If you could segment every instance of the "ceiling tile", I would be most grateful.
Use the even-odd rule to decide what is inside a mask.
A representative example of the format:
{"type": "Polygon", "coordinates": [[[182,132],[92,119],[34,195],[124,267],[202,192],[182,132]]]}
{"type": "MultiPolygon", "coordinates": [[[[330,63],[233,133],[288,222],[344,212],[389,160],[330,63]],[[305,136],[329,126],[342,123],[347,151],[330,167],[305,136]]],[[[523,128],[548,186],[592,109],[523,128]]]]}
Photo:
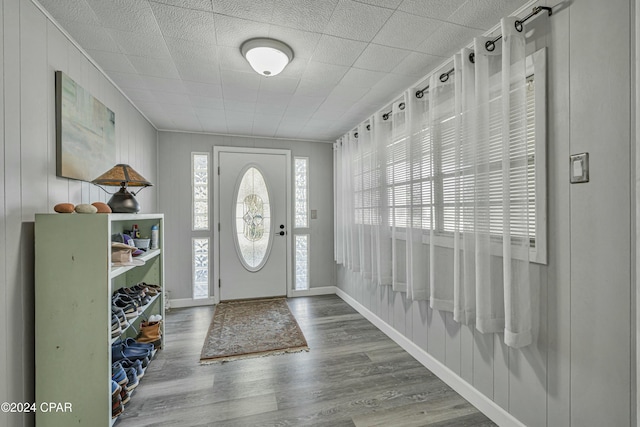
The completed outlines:
{"type": "Polygon", "coordinates": [[[273,7],[273,11],[271,23],[277,25],[315,32],[323,32],[328,23],[339,0],[324,0],[320,1],[314,0],[276,0],[273,7]]]}
{"type": "Polygon", "coordinates": [[[294,93],[299,83],[299,79],[288,78],[280,76],[270,78],[261,78],[259,91],[262,92],[273,93],[290,94],[294,93]]]}
{"type": "Polygon", "coordinates": [[[66,2],[62,2],[59,0],[39,0],[39,3],[58,21],[62,20],[69,21],[78,22],[86,24],[95,25],[99,22],[93,10],[85,1],[66,2]]]}
{"type": "Polygon", "coordinates": [[[252,72],[242,73],[223,70],[221,74],[223,85],[244,87],[245,88],[257,92],[260,86],[260,82],[262,77],[256,73],[252,72]]]}
{"type": "Polygon", "coordinates": [[[239,17],[246,19],[264,22],[270,22],[273,10],[273,0],[213,0],[213,11],[217,13],[230,16],[239,17]]]}
{"type": "Polygon", "coordinates": [[[351,66],[366,47],[368,43],[345,39],[327,35],[322,35],[317,45],[314,53],[312,57],[313,61],[337,65],[347,66],[351,66]]]}
{"type": "Polygon", "coordinates": [[[466,0],[431,0],[427,1],[421,0],[404,0],[397,9],[399,10],[410,13],[415,15],[437,19],[444,20],[460,7],[466,0]]]}
{"type": "Polygon", "coordinates": [[[281,105],[287,106],[292,96],[291,94],[282,94],[271,92],[266,92],[260,91],[257,98],[256,103],[266,104],[281,105]]]}
{"type": "Polygon", "coordinates": [[[307,96],[314,97],[325,97],[334,89],[334,84],[327,82],[307,80],[301,80],[296,90],[295,95],[307,96]]]}
{"type": "Polygon", "coordinates": [[[302,76],[302,80],[307,80],[321,82],[328,84],[335,84],[339,82],[348,70],[349,67],[327,64],[311,61],[302,76]]]}
{"type": "Polygon", "coordinates": [[[214,109],[198,107],[194,107],[193,109],[196,114],[199,118],[215,118],[220,119],[224,117],[224,110],[222,109],[214,109]]]}
{"type": "Polygon", "coordinates": [[[151,91],[157,102],[162,105],[172,105],[187,106],[191,108],[191,101],[188,95],[180,93],[174,93],[158,91],[151,91]]]}
{"type": "Polygon", "coordinates": [[[136,34],[129,32],[114,30],[110,30],[110,35],[120,48],[122,52],[130,55],[166,59],[170,59],[170,54],[162,36],[159,32],[156,34],[136,34]]]}
{"type": "Polygon", "coordinates": [[[325,97],[316,97],[300,95],[295,94],[289,101],[288,109],[292,110],[308,110],[313,111],[319,107],[325,99],[325,97]]]}
{"type": "Polygon", "coordinates": [[[248,72],[253,72],[252,68],[242,55],[239,48],[222,46],[218,48],[218,62],[220,69],[233,71],[248,72]]]}
{"type": "Polygon", "coordinates": [[[225,110],[229,111],[244,112],[248,112],[253,113],[255,109],[256,104],[253,102],[235,100],[225,99],[224,102],[224,106],[225,110]]]}
{"type": "Polygon", "coordinates": [[[231,47],[239,49],[243,42],[249,39],[259,37],[265,37],[269,31],[269,25],[265,23],[261,23],[249,20],[232,17],[218,14],[214,14],[216,37],[218,45],[231,47]]]}
{"type": "Polygon", "coordinates": [[[396,10],[402,2],[402,0],[355,0],[362,3],[366,3],[372,5],[386,8],[396,10]]]}
{"type": "Polygon", "coordinates": [[[225,134],[229,132],[226,125],[226,120],[224,120],[224,116],[220,117],[202,117],[198,116],[202,127],[203,131],[209,133],[214,133],[225,134]]]}
{"type": "Polygon", "coordinates": [[[411,15],[405,12],[400,11],[396,11],[375,36],[373,42],[377,44],[413,50],[417,47],[432,33],[442,24],[442,22],[423,17],[411,15]]]}
{"type": "Polygon", "coordinates": [[[461,25],[486,31],[499,24],[501,17],[508,16],[528,2],[526,0],[467,0],[462,6],[449,16],[448,21],[461,25]]]}
{"type": "Polygon", "coordinates": [[[164,39],[171,56],[176,62],[183,62],[196,63],[199,61],[204,61],[212,63],[215,63],[217,59],[217,50],[214,44],[204,45],[188,40],[165,37],[164,39]]]}
{"type": "Polygon", "coordinates": [[[93,10],[103,26],[107,28],[136,33],[142,33],[155,34],[159,33],[158,25],[150,7],[150,3],[146,1],[134,0],[112,0],[108,1],[100,0],[85,0],[93,10]]]}
{"type": "Polygon", "coordinates": [[[186,82],[188,81],[201,83],[217,85],[221,84],[220,72],[216,66],[208,63],[191,63],[183,62],[178,64],[178,71],[182,79],[186,82]]]}
{"type": "Polygon", "coordinates": [[[197,95],[202,96],[222,98],[222,89],[221,85],[215,85],[189,81],[185,81],[183,84],[187,92],[192,95],[197,95]]]}
{"type": "Polygon", "coordinates": [[[146,90],[146,88],[143,77],[137,74],[123,73],[110,71],[107,73],[109,76],[121,89],[130,88],[146,90]]]}
{"type": "Polygon", "coordinates": [[[129,60],[126,55],[110,52],[87,49],[87,53],[98,63],[103,70],[127,73],[136,73],[136,70],[129,60]]]}
{"type": "Polygon", "coordinates": [[[377,83],[380,79],[386,75],[386,73],[382,72],[373,71],[356,68],[350,68],[340,82],[340,85],[348,85],[358,87],[362,87],[369,88],[377,83]]]}
{"type": "Polygon", "coordinates": [[[102,27],[94,25],[64,20],[59,20],[59,22],[68,33],[72,36],[74,40],[78,41],[85,50],[97,50],[113,52],[120,52],[120,49],[118,45],[111,36],[110,32],[102,27]]]}
{"type": "Polygon", "coordinates": [[[155,102],[156,99],[153,92],[146,90],[142,90],[136,89],[128,88],[124,90],[126,95],[133,101],[137,103],[137,101],[144,102],[155,102]]]}
{"type": "Polygon", "coordinates": [[[212,5],[211,0],[152,0],[153,2],[166,4],[174,6],[197,10],[212,11],[212,5]]]}
{"type": "Polygon", "coordinates": [[[266,33],[269,37],[279,40],[290,46],[294,52],[294,63],[299,58],[311,58],[320,39],[321,34],[278,26],[271,26],[268,32],[261,35],[258,37],[265,37],[266,33]]]}
{"type": "Polygon", "coordinates": [[[188,40],[200,43],[204,45],[215,45],[216,41],[216,37],[213,14],[210,12],[180,8],[157,3],[151,3],[151,7],[156,18],[161,31],[164,36],[168,37],[188,40]]]}
{"type": "Polygon", "coordinates": [[[191,101],[191,105],[195,108],[197,107],[213,109],[224,109],[225,107],[223,99],[215,97],[210,97],[194,95],[190,95],[189,97],[191,101]]]}
{"type": "Polygon", "coordinates": [[[173,79],[179,79],[180,76],[176,67],[172,60],[140,57],[130,55],[127,57],[139,74],[144,75],[164,78],[173,79]]]}
{"type": "Polygon", "coordinates": [[[176,93],[186,93],[186,90],[184,86],[182,81],[177,79],[172,79],[162,78],[150,76],[145,76],[143,80],[144,84],[143,86],[150,90],[155,91],[160,91],[176,93]]]}
{"type": "Polygon", "coordinates": [[[350,39],[370,42],[393,13],[391,10],[349,0],[340,0],[325,30],[327,34],[350,39]]]}
{"type": "Polygon", "coordinates": [[[287,105],[285,104],[261,103],[259,102],[255,104],[255,108],[254,112],[256,116],[265,114],[270,115],[279,114],[281,117],[287,109],[287,105]]]}
{"type": "Polygon", "coordinates": [[[341,83],[335,87],[326,99],[326,103],[337,104],[339,103],[344,104],[348,107],[361,98],[371,89],[368,88],[345,85],[341,83]]]}
{"type": "Polygon", "coordinates": [[[373,44],[370,43],[358,59],[354,64],[354,67],[373,71],[388,72],[390,71],[410,53],[409,51],[390,47],[373,44]]]}
{"type": "Polygon", "coordinates": [[[454,24],[448,23],[443,23],[441,27],[421,44],[416,50],[434,55],[452,57],[451,52],[457,52],[463,47],[472,43],[474,37],[482,35],[483,31],[454,24]]]}
{"type": "Polygon", "coordinates": [[[424,76],[430,73],[434,68],[438,66],[443,62],[444,58],[436,56],[424,54],[416,52],[411,52],[408,56],[395,67],[392,71],[393,74],[399,74],[407,76],[414,76],[417,78],[424,76]]]}
{"type": "Polygon", "coordinates": [[[258,92],[250,88],[240,85],[223,85],[223,95],[225,100],[236,100],[248,102],[255,102],[258,96],[258,92]]]}

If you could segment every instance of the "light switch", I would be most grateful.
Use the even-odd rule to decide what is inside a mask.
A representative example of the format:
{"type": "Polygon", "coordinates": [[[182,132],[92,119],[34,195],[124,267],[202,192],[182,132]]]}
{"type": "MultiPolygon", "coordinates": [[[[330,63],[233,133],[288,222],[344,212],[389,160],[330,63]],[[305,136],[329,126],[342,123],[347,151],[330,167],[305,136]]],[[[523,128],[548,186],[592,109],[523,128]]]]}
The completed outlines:
{"type": "Polygon", "coordinates": [[[570,155],[570,183],[584,183],[589,182],[589,153],[579,153],[581,154],[570,155]]]}
{"type": "Polygon", "coordinates": [[[317,219],[317,210],[312,210],[310,211],[311,219],[317,219]]]}

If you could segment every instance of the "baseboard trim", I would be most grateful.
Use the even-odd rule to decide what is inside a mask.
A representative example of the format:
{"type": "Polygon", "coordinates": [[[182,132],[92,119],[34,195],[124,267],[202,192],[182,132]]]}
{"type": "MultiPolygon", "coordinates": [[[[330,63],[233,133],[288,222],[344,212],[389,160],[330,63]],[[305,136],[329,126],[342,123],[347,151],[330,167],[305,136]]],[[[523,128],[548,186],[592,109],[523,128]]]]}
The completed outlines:
{"type": "Polygon", "coordinates": [[[357,311],[422,364],[494,422],[500,426],[507,427],[527,427],[494,402],[480,392],[450,369],[396,330],[341,289],[336,287],[336,294],[348,304],[357,311]]]}
{"type": "Polygon", "coordinates": [[[312,296],[327,295],[331,295],[336,294],[338,288],[335,286],[327,286],[323,287],[314,287],[307,290],[292,290],[290,296],[293,297],[312,296]]]}
{"type": "Polygon", "coordinates": [[[202,299],[194,299],[190,298],[182,299],[173,299],[169,300],[170,304],[170,308],[183,308],[201,306],[206,306],[215,304],[213,297],[202,299]]]}

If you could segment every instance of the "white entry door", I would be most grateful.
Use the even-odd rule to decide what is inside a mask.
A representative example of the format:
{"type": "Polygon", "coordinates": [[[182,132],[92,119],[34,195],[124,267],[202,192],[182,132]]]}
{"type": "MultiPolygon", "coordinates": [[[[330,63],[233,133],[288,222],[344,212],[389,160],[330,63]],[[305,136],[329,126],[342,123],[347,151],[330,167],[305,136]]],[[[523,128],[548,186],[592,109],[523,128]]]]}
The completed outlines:
{"type": "Polygon", "coordinates": [[[221,301],[279,296],[286,296],[288,287],[288,245],[289,240],[287,219],[289,154],[280,150],[259,150],[255,152],[218,151],[219,179],[218,195],[219,221],[219,293],[221,301]]]}

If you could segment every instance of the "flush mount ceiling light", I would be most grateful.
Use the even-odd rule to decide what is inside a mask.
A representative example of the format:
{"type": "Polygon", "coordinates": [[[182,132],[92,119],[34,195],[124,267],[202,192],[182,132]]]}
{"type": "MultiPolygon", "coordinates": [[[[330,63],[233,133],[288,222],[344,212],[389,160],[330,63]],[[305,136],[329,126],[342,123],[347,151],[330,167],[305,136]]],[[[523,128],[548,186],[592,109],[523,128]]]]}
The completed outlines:
{"type": "Polygon", "coordinates": [[[284,43],[274,39],[264,38],[256,38],[245,41],[240,48],[242,54],[256,72],[262,75],[269,77],[279,74],[293,58],[293,52],[291,48],[284,43]]]}

